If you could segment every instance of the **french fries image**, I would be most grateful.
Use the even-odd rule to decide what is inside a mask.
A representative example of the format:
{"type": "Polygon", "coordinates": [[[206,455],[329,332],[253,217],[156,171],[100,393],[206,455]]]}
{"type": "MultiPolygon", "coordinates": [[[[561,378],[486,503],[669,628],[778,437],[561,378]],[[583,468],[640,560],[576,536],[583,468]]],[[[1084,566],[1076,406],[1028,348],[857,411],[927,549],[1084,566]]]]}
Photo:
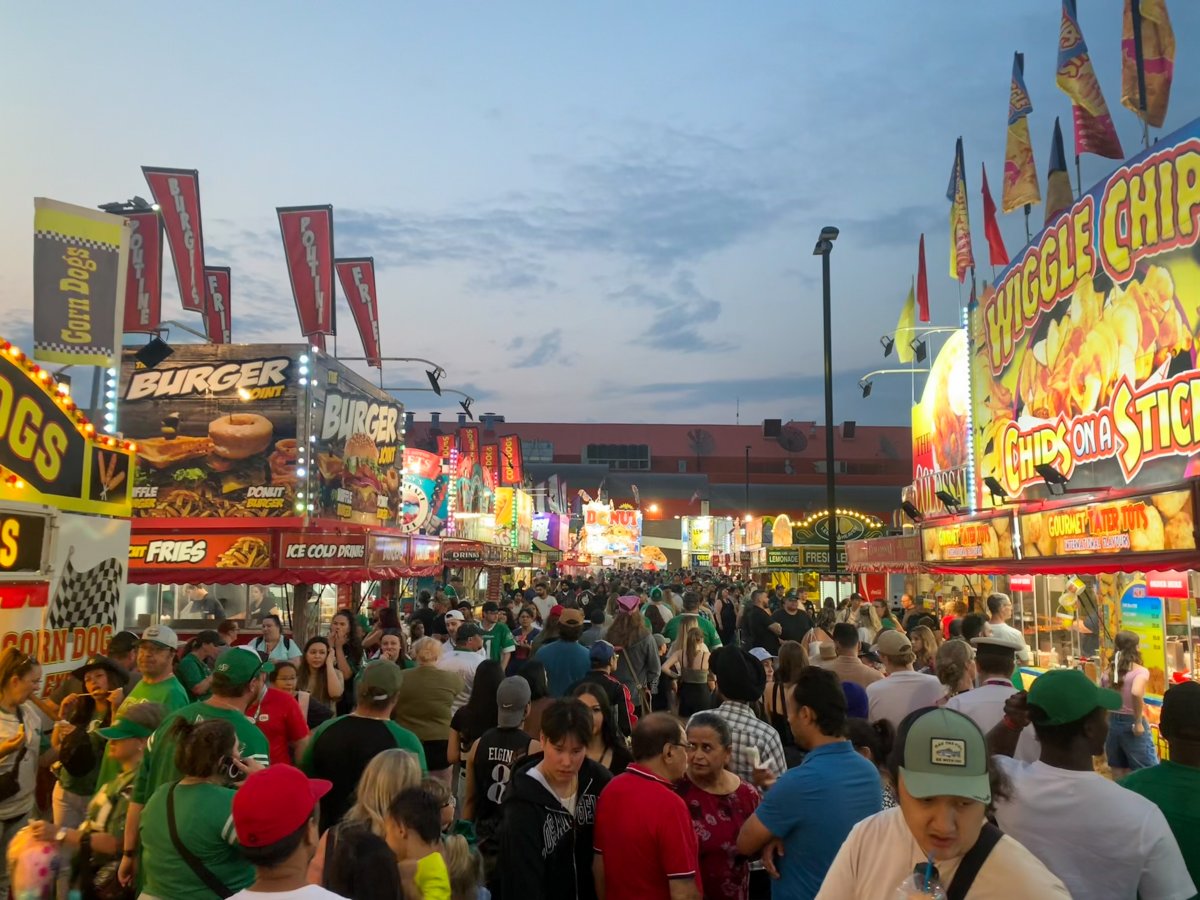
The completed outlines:
{"type": "Polygon", "coordinates": [[[265,541],[254,537],[243,537],[236,540],[232,546],[220,555],[215,563],[216,567],[233,568],[260,568],[266,566],[269,561],[269,554],[265,541]]]}

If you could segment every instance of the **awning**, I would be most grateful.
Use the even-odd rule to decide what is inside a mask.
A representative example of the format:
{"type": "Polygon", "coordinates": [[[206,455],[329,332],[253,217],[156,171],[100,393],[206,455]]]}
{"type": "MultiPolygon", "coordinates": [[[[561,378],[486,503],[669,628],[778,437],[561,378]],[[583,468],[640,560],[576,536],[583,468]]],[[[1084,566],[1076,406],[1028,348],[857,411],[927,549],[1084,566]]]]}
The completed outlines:
{"type": "Polygon", "coordinates": [[[955,566],[942,561],[926,564],[925,571],[938,574],[987,574],[991,575],[1034,574],[1045,575],[1112,574],[1148,571],[1200,569],[1200,554],[1196,551],[1180,552],[1142,553],[1120,556],[1093,556],[1040,558],[1034,557],[1021,560],[998,560],[978,561],[955,566]]]}
{"type": "Polygon", "coordinates": [[[926,571],[926,566],[922,563],[920,538],[915,534],[904,534],[846,542],[847,570],[856,573],[893,573],[916,574],[926,571]]]}
{"type": "Polygon", "coordinates": [[[534,539],[532,540],[532,551],[549,555],[554,554],[556,557],[561,556],[562,551],[544,542],[534,539]]]}

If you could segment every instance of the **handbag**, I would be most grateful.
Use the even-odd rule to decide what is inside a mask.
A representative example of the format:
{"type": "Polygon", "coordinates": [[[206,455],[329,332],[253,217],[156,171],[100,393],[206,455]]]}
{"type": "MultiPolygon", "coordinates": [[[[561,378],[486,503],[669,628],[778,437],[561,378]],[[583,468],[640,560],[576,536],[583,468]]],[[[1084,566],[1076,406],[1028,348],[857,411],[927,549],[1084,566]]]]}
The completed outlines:
{"type": "MultiPolygon", "coordinates": [[[[0,803],[14,796],[20,791],[19,771],[28,749],[28,735],[20,748],[16,753],[16,757],[12,768],[0,774],[0,803]]],[[[24,719],[19,705],[16,709],[16,716],[20,725],[24,726],[24,719]]]]}
{"type": "Polygon", "coordinates": [[[174,797],[178,782],[174,782],[168,790],[167,799],[167,814],[168,826],[171,840],[177,852],[201,882],[211,891],[224,900],[236,892],[227,886],[214,874],[203,863],[181,840],[177,828],[175,814],[174,797]]]}

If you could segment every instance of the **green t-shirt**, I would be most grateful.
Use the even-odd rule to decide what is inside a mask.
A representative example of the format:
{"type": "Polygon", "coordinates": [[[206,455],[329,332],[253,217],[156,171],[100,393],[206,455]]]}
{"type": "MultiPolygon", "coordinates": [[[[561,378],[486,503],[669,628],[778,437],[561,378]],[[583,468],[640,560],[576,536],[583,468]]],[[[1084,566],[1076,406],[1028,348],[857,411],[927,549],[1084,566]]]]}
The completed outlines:
{"type": "MultiPolygon", "coordinates": [[[[244,860],[237,845],[231,809],[235,790],[209,783],[174,786],[175,824],[181,841],[217,879],[234,891],[249,887],[255,879],[254,867],[244,860]]],[[[174,900],[212,900],[213,894],[200,880],[176,850],[170,835],[167,809],[168,793],[174,785],[162,784],[146,803],[141,819],[140,834],[141,857],[139,870],[143,875],[143,894],[174,900]]]]}
{"type": "Polygon", "coordinates": [[[107,742],[97,733],[99,728],[104,727],[105,715],[99,711],[95,711],[86,727],[88,740],[91,745],[95,763],[89,772],[79,776],[73,775],[64,767],[58,768],[58,780],[64,790],[77,795],[91,797],[95,792],[102,763],[106,756],[107,742]]]}
{"type": "Polygon", "coordinates": [[[1195,802],[1200,795],[1200,769],[1164,760],[1156,766],[1134,771],[1119,782],[1121,786],[1141,795],[1159,807],[1178,843],[1190,876],[1196,885],[1200,887],[1200,809],[1195,802]]]}
{"type": "Polygon", "coordinates": [[[484,631],[483,635],[484,649],[489,659],[490,659],[501,663],[503,652],[515,650],[516,643],[511,631],[505,623],[497,622],[489,629],[484,631]]]}
{"type": "MultiPolygon", "coordinates": [[[[119,843],[124,834],[129,803],[132,793],[137,769],[119,773],[111,782],[104,785],[98,790],[88,806],[85,821],[88,830],[94,833],[104,833],[117,838],[119,843]]],[[[98,854],[93,851],[100,865],[116,857],[98,854]]]]}
{"type": "Polygon", "coordinates": [[[196,702],[181,709],[166,718],[149,740],[140,766],[132,800],[144,805],[159,786],[179,779],[180,774],[175,765],[177,738],[170,732],[176,720],[182,718],[192,722],[222,718],[234,725],[242,759],[254,759],[265,765],[269,764],[269,744],[263,732],[243,713],[214,706],[206,702],[196,702]]]}
{"type": "Polygon", "coordinates": [[[176,676],[192,701],[201,700],[207,700],[211,695],[211,690],[198,694],[193,694],[193,688],[212,674],[207,665],[194,654],[189,652],[179,663],[176,669],[176,676]]]}
{"type": "MultiPolygon", "coordinates": [[[[128,708],[139,703],[150,702],[159,704],[163,709],[164,717],[186,706],[191,702],[186,690],[175,676],[171,675],[159,682],[147,683],[144,679],[138,682],[122,703],[114,716],[114,720],[119,719],[128,708]]],[[[119,771],[119,765],[106,752],[95,783],[104,786],[114,779],[119,771]]]]}
{"type": "MultiPolygon", "coordinates": [[[[698,626],[703,635],[706,646],[711,650],[722,646],[722,642],[712,621],[705,616],[698,616],[698,626]]],[[[664,625],[663,635],[673,642],[676,640],[681,624],[681,616],[675,616],[664,625]]]]}

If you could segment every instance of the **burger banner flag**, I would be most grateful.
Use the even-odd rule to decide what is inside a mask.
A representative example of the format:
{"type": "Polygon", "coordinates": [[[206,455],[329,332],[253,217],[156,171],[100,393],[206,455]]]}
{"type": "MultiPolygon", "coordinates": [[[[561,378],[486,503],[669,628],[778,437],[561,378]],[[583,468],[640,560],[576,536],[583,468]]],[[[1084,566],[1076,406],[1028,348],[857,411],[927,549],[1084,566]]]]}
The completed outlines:
{"type": "Polygon", "coordinates": [[[361,338],[369,367],[381,368],[377,294],[373,258],[340,259],[334,261],[335,269],[361,338]]]}
{"type": "Polygon", "coordinates": [[[480,455],[480,432],[477,426],[467,426],[458,429],[458,441],[460,453],[476,456],[480,455]]]}
{"type": "Polygon", "coordinates": [[[143,166],[142,170],[154,199],[158,205],[177,278],[182,308],[187,311],[203,314],[205,307],[204,257],[198,177],[197,170],[149,167],[143,166]]]}
{"type": "Polygon", "coordinates": [[[453,434],[437,434],[437,450],[439,457],[449,462],[453,453],[457,448],[457,437],[453,434]]]}
{"type": "MultiPolygon", "coordinates": [[[[130,228],[124,217],[43,198],[35,198],[34,241],[34,358],[48,362],[115,367],[120,353],[130,228]]],[[[20,443],[30,442],[22,456],[38,458],[25,426],[13,426],[9,438],[15,451],[20,443]]],[[[14,412],[4,405],[3,424],[21,421],[20,409],[14,412]]]]}
{"type": "Polygon", "coordinates": [[[1059,119],[1056,118],[1054,128],[1046,194],[1045,223],[1049,224],[1073,204],[1074,200],[1070,184],[1061,129],[1059,119]]]}
{"type": "Polygon", "coordinates": [[[1072,101],[1075,132],[1075,155],[1090,153],[1106,158],[1122,159],[1124,154],[1099,83],[1090,59],[1090,55],[1079,25],[1075,0],[1063,0],[1056,80],[1057,85],[1072,101]]]}
{"type": "Polygon", "coordinates": [[[336,334],[333,299],[334,293],[334,239],[332,205],[319,206],[279,207],[277,211],[294,299],[296,305],[302,333],[323,349],[324,341],[316,337],[336,334]]]}
{"type": "Polygon", "coordinates": [[[500,448],[499,444],[482,444],[480,454],[480,464],[486,470],[491,472],[495,483],[500,484],[500,448]]]}
{"type": "Polygon", "coordinates": [[[956,141],[955,157],[946,197],[951,201],[950,218],[950,276],[960,282],[964,281],[969,271],[975,267],[971,242],[962,138],[960,136],[956,141]]]}
{"type": "Polygon", "coordinates": [[[231,310],[230,305],[231,271],[230,267],[221,267],[205,266],[206,286],[206,305],[204,318],[207,337],[212,343],[223,344],[231,344],[231,310]]]}
{"type": "Polygon", "coordinates": [[[124,311],[124,333],[155,333],[158,329],[161,318],[163,240],[162,219],[157,211],[124,213],[131,227],[124,311]]]}
{"type": "Polygon", "coordinates": [[[1138,114],[1150,127],[1162,127],[1166,115],[1173,76],[1175,53],[1175,40],[1166,5],[1164,0],[1125,0],[1122,40],[1122,105],[1138,114]]]}
{"type": "Polygon", "coordinates": [[[1023,78],[1024,58],[1023,53],[1015,52],[1011,83],[1001,208],[1003,212],[1009,213],[1023,206],[1040,202],[1041,197],[1027,119],[1033,108],[1023,78]]]}
{"type": "Polygon", "coordinates": [[[986,173],[986,166],[982,166],[982,172],[981,179],[985,234],[989,249],[989,261],[991,266],[1008,265],[1009,259],[998,224],[996,217],[996,207],[989,189],[986,173]]]}
{"type": "Polygon", "coordinates": [[[505,485],[518,485],[524,482],[522,445],[519,435],[506,435],[499,438],[500,466],[499,483],[505,485]]]}

